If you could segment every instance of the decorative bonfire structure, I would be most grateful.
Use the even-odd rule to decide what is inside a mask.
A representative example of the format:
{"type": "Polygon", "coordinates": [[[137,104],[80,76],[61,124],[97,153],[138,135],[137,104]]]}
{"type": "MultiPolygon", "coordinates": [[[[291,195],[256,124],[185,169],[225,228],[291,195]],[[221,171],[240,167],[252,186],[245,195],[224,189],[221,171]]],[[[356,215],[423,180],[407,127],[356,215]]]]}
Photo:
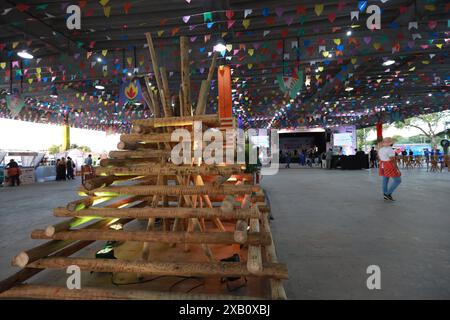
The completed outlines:
{"type": "Polygon", "coordinates": [[[0,298],[93,299],[245,299],[254,298],[287,299],[281,280],[288,277],[287,266],[278,262],[270,230],[268,217],[270,209],[266,206],[264,194],[251,175],[244,172],[246,166],[233,164],[213,165],[201,164],[194,160],[189,164],[174,165],[170,160],[171,148],[176,144],[170,140],[173,129],[183,128],[193,132],[194,121],[201,121],[204,128],[219,127],[222,131],[230,125],[230,118],[205,114],[208,93],[215,68],[217,55],[213,57],[207,80],[202,81],[195,112],[191,110],[188,49],[187,38],[181,37],[181,84],[179,92],[179,116],[173,116],[166,70],[159,67],[150,34],[146,34],[156,82],[157,90],[151,90],[149,79],[145,78],[146,90],[143,94],[155,118],[134,121],[132,133],[121,136],[117,151],[111,151],[108,159],[103,159],[95,169],[96,177],[83,183],[80,192],[85,197],[54,210],[54,216],[68,219],[42,230],[34,230],[30,236],[34,239],[48,239],[44,244],[20,253],[12,259],[12,264],[23,269],[0,283],[0,298]],[[113,281],[131,286],[125,289],[105,285],[83,286],[79,289],[70,289],[64,286],[52,286],[23,283],[44,269],[60,269],[65,271],[69,266],[78,266],[80,270],[98,273],[112,273],[113,281]],[[70,257],[96,241],[107,241],[107,246],[93,257],[70,257]],[[182,288],[174,289],[173,279],[201,281],[195,288],[197,293],[182,288]],[[134,224],[140,228],[129,229],[134,224]]]}

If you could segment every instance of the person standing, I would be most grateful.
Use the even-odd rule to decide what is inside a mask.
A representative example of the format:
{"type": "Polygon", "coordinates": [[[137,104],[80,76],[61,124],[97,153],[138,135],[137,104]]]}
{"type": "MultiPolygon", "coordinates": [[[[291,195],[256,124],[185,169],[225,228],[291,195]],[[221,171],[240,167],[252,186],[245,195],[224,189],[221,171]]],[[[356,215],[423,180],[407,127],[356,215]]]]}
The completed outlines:
{"type": "Polygon", "coordinates": [[[378,167],[377,162],[377,152],[374,147],[372,147],[369,154],[370,158],[370,162],[371,168],[376,168],[378,167]]]}
{"type": "Polygon", "coordinates": [[[331,169],[331,165],[333,153],[331,148],[329,148],[329,149],[326,153],[325,159],[326,161],[326,167],[329,171],[331,169]]]}
{"type": "Polygon", "coordinates": [[[20,168],[17,162],[16,163],[14,159],[11,159],[9,163],[6,166],[8,179],[10,183],[10,186],[14,186],[17,184],[18,187],[20,184],[20,175],[21,173],[20,168]]]}
{"type": "Polygon", "coordinates": [[[75,165],[71,157],[68,157],[67,160],[66,164],[67,168],[67,178],[70,179],[75,179],[74,175],[74,171],[75,165]]]}
{"type": "Polygon", "coordinates": [[[382,178],[382,187],[383,195],[385,200],[395,201],[392,196],[393,193],[400,184],[401,182],[401,173],[397,165],[395,157],[395,153],[392,147],[395,141],[391,138],[385,138],[380,144],[380,148],[378,152],[379,158],[379,174],[382,178]],[[392,179],[392,183],[389,185],[390,179],[392,179]]]}
{"type": "Polygon", "coordinates": [[[285,168],[290,168],[291,156],[289,151],[287,151],[286,154],[286,164],[285,168]]]}
{"type": "Polygon", "coordinates": [[[57,172],[60,174],[56,174],[59,176],[59,180],[66,180],[66,161],[64,157],[62,157],[57,167],[57,172]]]}

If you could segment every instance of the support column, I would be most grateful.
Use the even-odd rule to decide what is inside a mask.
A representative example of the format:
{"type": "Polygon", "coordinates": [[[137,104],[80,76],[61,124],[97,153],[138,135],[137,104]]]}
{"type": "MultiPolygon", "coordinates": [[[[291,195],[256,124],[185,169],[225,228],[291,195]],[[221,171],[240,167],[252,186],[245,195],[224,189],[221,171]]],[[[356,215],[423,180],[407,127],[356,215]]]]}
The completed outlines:
{"type": "Polygon", "coordinates": [[[65,122],[63,128],[63,137],[62,150],[60,151],[65,151],[70,149],[70,128],[68,120],[68,114],[66,114],[65,118],[65,122]]]}
{"type": "Polygon", "coordinates": [[[231,79],[231,70],[229,66],[222,66],[224,65],[218,67],[218,82],[219,104],[219,116],[221,124],[221,128],[233,128],[232,107],[232,102],[231,79]]]}

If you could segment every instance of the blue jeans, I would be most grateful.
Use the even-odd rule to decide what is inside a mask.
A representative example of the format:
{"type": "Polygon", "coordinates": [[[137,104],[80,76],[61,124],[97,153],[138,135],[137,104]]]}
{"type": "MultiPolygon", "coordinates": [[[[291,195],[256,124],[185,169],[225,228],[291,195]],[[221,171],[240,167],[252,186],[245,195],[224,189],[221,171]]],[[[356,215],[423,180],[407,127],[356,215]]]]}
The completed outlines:
{"type": "Polygon", "coordinates": [[[392,178],[382,176],[382,187],[383,193],[387,195],[391,195],[400,184],[401,182],[401,178],[399,177],[394,177],[392,178]],[[392,179],[393,180],[390,186],[388,186],[389,180],[390,179],[392,179]]]}

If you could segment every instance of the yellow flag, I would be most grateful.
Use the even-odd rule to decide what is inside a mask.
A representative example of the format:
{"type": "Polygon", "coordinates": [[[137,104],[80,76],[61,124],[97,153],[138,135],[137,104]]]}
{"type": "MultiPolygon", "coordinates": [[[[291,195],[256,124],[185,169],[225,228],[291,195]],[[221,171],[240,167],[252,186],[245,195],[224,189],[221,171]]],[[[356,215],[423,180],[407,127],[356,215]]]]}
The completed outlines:
{"type": "Polygon", "coordinates": [[[102,55],[105,56],[107,55],[108,51],[109,50],[105,49],[103,50],[102,51],[102,55]]]}
{"type": "Polygon", "coordinates": [[[341,41],[341,39],[334,39],[334,43],[337,45],[340,45],[341,41]]]}
{"type": "Polygon", "coordinates": [[[317,4],[314,9],[317,16],[320,16],[322,13],[324,9],[324,4],[317,4]]]}
{"type": "Polygon", "coordinates": [[[108,6],[103,8],[104,10],[104,15],[109,18],[111,12],[111,8],[112,7],[108,6]]]}
{"type": "Polygon", "coordinates": [[[242,24],[246,30],[248,28],[250,24],[250,20],[248,19],[244,19],[242,23],[242,24]]]}

